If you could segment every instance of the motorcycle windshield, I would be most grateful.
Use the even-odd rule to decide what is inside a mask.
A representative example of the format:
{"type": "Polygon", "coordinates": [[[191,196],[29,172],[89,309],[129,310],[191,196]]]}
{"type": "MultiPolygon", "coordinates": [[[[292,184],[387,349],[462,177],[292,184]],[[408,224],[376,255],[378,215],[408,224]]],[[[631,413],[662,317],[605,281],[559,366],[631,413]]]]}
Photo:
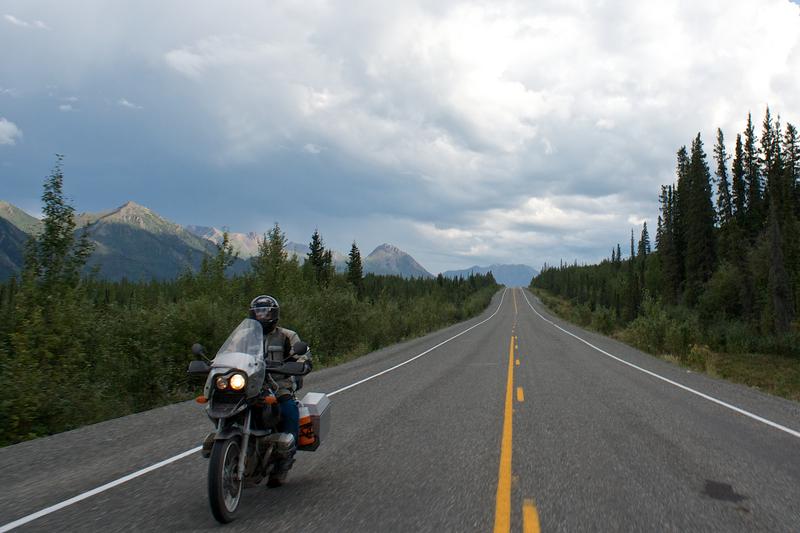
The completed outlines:
{"type": "Polygon", "coordinates": [[[217,353],[216,357],[230,353],[241,353],[258,356],[263,356],[263,330],[261,324],[257,321],[246,317],[229,336],[217,353]]]}

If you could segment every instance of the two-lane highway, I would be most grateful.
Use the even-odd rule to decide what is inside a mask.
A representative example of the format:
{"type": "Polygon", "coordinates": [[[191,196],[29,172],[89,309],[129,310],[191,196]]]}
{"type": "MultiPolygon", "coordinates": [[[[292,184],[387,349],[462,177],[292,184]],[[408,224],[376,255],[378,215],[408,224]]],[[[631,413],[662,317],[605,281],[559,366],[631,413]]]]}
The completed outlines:
{"type": "MultiPolygon", "coordinates": [[[[310,374],[305,390],[333,393],[333,423],[330,439],[315,453],[300,453],[287,485],[279,489],[253,488],[245,492],[238,520],[225,528],[234,531],[449,531],[656,530],[797,530],[800,495],[800,439],[790,432],[800,428],[800,405],[686,371],[598,335],[567,325],[548,314],[529,292],[513,289],[499,292],[483,315],[430,335],[376,352],[350,363],[310,374]],[[760,417],[775,426],[730,409],[726,404],[760,417]]],[[[196,447],[211,427],[200,406],[187,402],[0,449],[0,531],[20,519],[20,531],[197,531],[217,529],[206,500],[206,461],[196,452],[178,456],[196,447]],[[141,470],[171,457],[173,461],[148,471],[141,470]],[[133,472],[142,474],[106,487],[133,472]]]]}

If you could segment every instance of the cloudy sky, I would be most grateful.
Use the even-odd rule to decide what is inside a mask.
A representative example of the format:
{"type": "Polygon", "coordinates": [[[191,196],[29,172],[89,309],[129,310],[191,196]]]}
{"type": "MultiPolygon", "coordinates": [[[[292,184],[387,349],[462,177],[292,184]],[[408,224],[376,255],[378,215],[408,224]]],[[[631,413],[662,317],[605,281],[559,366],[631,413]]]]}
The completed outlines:
{"type": "Polygon", "coordinates": [[[66,154],[66,189],[78,211],[102,211],[132,199],[177,222],[262,232],[277,220],[292,240],[305,242],[317,226],[328,244],[345,251],[354,238],[365,253],[384,241],[401,246],[433,272],[495,262],[596,261],[647,219],[654,227],[659,185],[673,181],[674,152],[701,131],[710,151],[716,126],[732,140],[751,110],[759,120],[767,103],[785,121],[800,122],[800,7],[788,0],[570,0],[459,2],[288,1],[250,2],[186,1],[0,1],[0,198],[36,213],[42,184],[56,153],[66,154]]]}

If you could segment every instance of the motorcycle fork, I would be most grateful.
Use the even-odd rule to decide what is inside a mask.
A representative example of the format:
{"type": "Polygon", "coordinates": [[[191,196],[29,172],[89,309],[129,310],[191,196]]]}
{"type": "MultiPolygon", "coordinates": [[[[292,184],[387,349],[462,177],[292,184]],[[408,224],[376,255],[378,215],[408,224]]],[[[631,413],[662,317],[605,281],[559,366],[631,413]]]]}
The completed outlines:
{"type": "Polygon", "coordinates": [[[238,468],[238,474],[240,478],[244,478],[245,468],[245,464],[248,451],[248,446],[251,430],[250,426],[251,418],[251,412],[248,408],[246,412],[242,432],[242,438],[240,450],[240,454],[238,468]]]}

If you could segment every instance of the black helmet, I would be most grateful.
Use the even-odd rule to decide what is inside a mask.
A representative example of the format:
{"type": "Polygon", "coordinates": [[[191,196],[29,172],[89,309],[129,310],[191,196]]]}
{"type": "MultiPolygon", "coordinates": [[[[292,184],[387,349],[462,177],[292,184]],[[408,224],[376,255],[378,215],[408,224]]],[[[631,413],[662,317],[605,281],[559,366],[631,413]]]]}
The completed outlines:
{"type": "Polygon", "coordinates": [[[278,321],[279,317],[279,305],[276,299],[268,295],[260,295],[253,299],[250,304],[249,313],[250,318],[259,321],[266,330],[270,330],[274,328],[278,321]]]}

